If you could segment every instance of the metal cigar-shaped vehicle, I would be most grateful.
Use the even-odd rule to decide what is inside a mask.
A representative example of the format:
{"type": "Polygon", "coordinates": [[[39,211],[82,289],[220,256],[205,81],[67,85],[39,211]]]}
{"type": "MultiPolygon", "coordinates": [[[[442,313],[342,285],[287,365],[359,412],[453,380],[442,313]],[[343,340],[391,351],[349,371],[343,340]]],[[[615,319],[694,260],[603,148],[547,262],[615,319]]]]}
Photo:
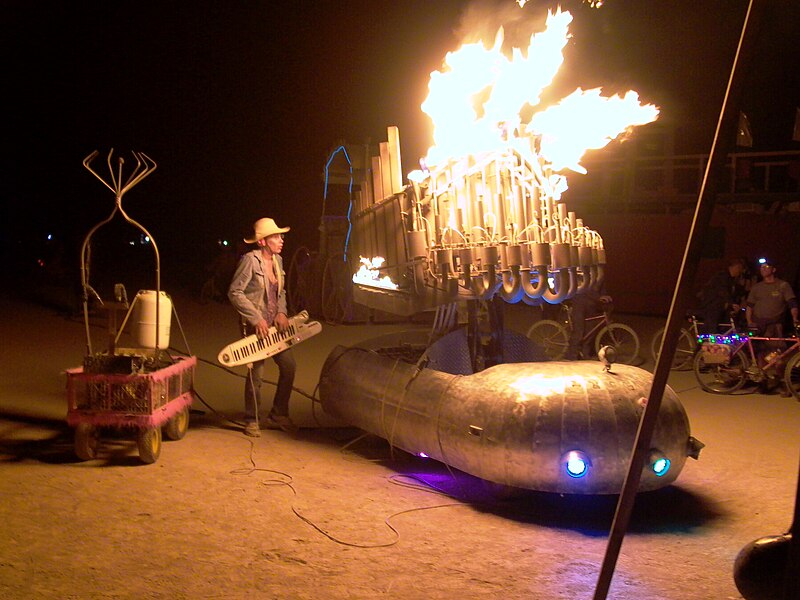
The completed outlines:
{"type": "MultiPolygon", "coordinates": [[[[550,492],[584,494],[614,494],[620,492],[651,380],[650,373],[635,367],[616,364],[610,371],[595,361],[561,362],[522,362],[499,364],[470,375],[455,374],[398,360],[365,347],[338,348],[331,353],[322,371],[319,394],[326,413],[388,440],[391,445],[414,454],[431,457],[475,476],[507,486],[550,492]]],[[[688,455],[696,458],[702,445],[690,436],[688,419],[674,391],[666,388],[648,462],[641,476],[640,491],[665,487],[677,478],[688,455]]],[[[430,347],[420,362],[439,366],[456,352],[464,336],[457,330],[430,347]]]]}

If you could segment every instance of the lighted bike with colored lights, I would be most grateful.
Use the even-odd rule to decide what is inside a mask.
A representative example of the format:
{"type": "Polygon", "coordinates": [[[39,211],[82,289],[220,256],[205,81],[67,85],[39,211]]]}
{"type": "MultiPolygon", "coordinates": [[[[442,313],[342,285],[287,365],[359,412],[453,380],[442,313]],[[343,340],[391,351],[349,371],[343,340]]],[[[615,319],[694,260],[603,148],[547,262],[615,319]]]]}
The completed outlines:
{"type": "MultiPolygon", "coordinates": [[[[688,370],[692,367],[695,356],[700,348],[700,343],[698,339],[699,328],[702,324],[692,313],[687,316],[688,325],[681,328],[675,348],[671,365],[671,370],[688,370]]],[[[652,359],[654,363],[658,360],[665,330],[662,326],[653,336],[650,349],[652,359]]],[[[733,315],[730,315],[729,321],[725,323],[717,323],[717,330],[723,335],[727,335],[736,331],[733,315]]]]}
{"type": "Polygon", "coordinates": [[[708,392],[724,394],[733,392],[743,387],[747,382],[760,383],[770,378],[782,378],[788,391],[800,401],[800,355],[797,351],[800,347],[800,340],[797,336],[784,338],[763,337],[740,333],[733,333],[725,335],[703,334],[698,336],[700,350],[695,357],[693,366],[695,375],[700,386],[708,392]],[[770,344],[770,349],[761,361],[757,355],[754,343],[770,344]]]}

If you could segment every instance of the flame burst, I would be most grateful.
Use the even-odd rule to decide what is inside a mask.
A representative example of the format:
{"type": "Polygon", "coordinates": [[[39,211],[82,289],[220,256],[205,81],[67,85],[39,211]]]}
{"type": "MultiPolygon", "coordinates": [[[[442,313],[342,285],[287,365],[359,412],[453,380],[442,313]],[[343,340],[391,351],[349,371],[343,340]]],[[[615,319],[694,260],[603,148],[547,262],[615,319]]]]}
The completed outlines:
{"type": "Polygon", "coordinates": [[[372,259],[361,256],[360,259],[361,265],[358,271],[354,274],[352,279],[354,283],[374,287],[378,287],[388,289],[398,289],[398,286],[387,276],[381,276],[379,270],[386,260],[382,257],[373,257],[372,259]]]}
{"type": "MultiPolygon", "coordinates": [[[[421,108],[434,122],[434,143],[424,160],[427,169],[441,164],[453,157],[490,152],[511,146],[531,160],[556,171],[566,169],[586,173],[579,161],[587,150],[602,148],[634,126],[646,124],[657,119],[659,110],[653,105],[640,103],[637,92],[630,91],[621,96],[602,97],[599,89],[585,90],[579,89],[549,108],[540,104],[541,93],[551,85],[564,60],[563,52],[570,37],[571,13],[559,9],[548,13],[545,30],[532,35],[527,49],[513,48],[510,59],[501,50],[504,37],[503,27],[499,28],[492,48],[486,48],[483,43],[464,44],[459,50],[446,54],[443,70],[431,73],[428,96],[421,108]],[[524,123],[521,114],[524,108],[533,108],[532,116],[524,123]]],[[[562,175],[555,188],[567,189],[562,175]]]]}
{"type": "MultiPolygon", "coordinates": [[[[603,0],[584,0],[584,3],[586,3],[593,8],[600,8],[603,4],[603,0]]],[[[516,1],[520,8],[522,8],[527,4],[528,0],[516,0],[516,1]]]]}

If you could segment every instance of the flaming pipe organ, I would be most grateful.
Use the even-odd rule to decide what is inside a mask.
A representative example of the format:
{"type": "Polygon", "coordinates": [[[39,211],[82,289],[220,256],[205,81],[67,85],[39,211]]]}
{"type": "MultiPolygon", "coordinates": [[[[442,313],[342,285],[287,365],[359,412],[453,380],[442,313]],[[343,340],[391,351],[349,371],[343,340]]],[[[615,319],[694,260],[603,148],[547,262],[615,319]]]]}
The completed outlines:
{"type": "MultiPolygon", "coordinates": [[[[353,299],[363,306],[405,316],[448,305],[444,317],[459,300],[467,301],[468,327],[442,333],[414,364],[391,359],[369,348],[337,348],[330,354],[321,374],[319,390],[324,412],[386,439],[404,450],[429,456],[484,479],[504,485],[559,493],[612,494],[620,490],[652,377],[641,369],[627,366],[613,373],[592,361],[541,362],[526,337],[503,330],[498,296],[507,303],[557,304],[601,286],[606,262],[603,240],[560,201],[567,184],[561,169],[585,172],[579,160],[588,149],[600,149],[635,126],[655,121],[659,111],[653,104],[640,104],[637,92],[603,98],[600,89],[576,91],[547,107],[541,101],[541,91],[550,85],[563,60],[572,16],[560,10],[548,14],[546,31],[532,34],[528,48],[504,53],[502,27],[492,48],[483,43],[467,44],[445,57],[443,69],[430,74],[428,99],[420,106],[434,122],[433,143],[421,167],[403,182],[398,131],[393,126],[376,153],[371,147],[349,164],[349,230],[345,250],[348,266],[363,263],[353,277],[353,299]]],[[[666,390],[640,490],[656,489],[674,481],[688,456],[696,458],[702,445],[689,435],[688,420],[674,392],[666,390]]]]}
{"type": "Polygon", "coordinates": [[[451,160],[418,176],[409,176],[410,184],[401,186],[398,136],[393,126],[389,130],[389,142],[382,143],[379,155],[370,159],[371,177],[365,176],[351,203],[349,256],[383,257],[386,261],[377,271],[394,285],[375,284],[377,272],[356,275],[354,297],[361,304],[399,314],[410,314],[461,299],[487,300],[499,294],[507,303],[560,303],[602,282],[606,260],[602,237],[560,202],[559,180],[534,153],[509,144],[505,149],[451,160]]]}

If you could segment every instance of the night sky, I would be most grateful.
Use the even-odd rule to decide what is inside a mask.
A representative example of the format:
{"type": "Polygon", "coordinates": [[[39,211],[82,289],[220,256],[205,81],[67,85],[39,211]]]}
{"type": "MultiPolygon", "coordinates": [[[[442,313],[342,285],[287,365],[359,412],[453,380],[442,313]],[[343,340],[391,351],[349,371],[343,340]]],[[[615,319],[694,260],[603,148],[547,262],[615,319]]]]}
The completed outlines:
{"type": "MultiPolygon", "coordinates": [[[[2,197],[4,243],[19,238],[35,241],[47,232],[75,241],[112,210],[114,197],[80,163],[92,150],[101,151],[94,164],[105,173],[105,158],[111,146],[130,163],[130,150],[142,151],[158,162],[158,169],[123,198],[124,209],[153,233],[166,257],[178,262],[200,260],[218,237],[239,238],[257,217],[268,215],[295,230],[287,251],[300,242],[315,249],[322,208],[323,168],[331,151],[343,141],[353,144],[384,141],[387,125],[399,126],[404,169],[408,173],[431,144],[429,118],[421,111],[430,72],[440,68],[446,52],[458,48],[466,32],[481,28],[490,41],[500,23],[507,25],[507,41],[541,28],[546,11],[557,3],[532,0],[521,10],[513,0],[476,3],[450,0],[229,2],[127,1],[29,2],[3,1],[4,96],[2,197]]],[[[680,124],[687,152],[707,152],[746,7],[745,0],[609,0],[598,10],[576,1],[562,3],[575,17],[565,63],[551,91],[554,97],[578,87],[603,86],[609,93],[633,89],[662,109],[662,122],[680,124]]],[[[800,106],[800,8],[795,0],[770,2],[742,105],[752,119],[756,150],[799,148],[790,138],[795,106],[800,106]]]]}

